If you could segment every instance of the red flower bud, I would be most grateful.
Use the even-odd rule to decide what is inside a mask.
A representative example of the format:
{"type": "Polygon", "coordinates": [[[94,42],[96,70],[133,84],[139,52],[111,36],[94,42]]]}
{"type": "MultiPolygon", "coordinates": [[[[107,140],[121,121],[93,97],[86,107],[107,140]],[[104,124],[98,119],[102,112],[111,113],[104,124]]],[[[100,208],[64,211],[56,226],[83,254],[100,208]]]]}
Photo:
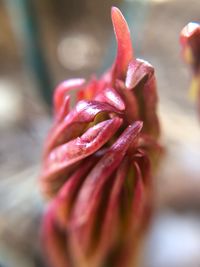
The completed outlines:
{"type": "Polygon", "coordinates": [[[159,133],[159,125],[156,112],[157,106],[157,98],[156,85],[153,67],[147,62],[134,58],[129,29],[125,20],[118,8],[112,8],[112,19],[118,46],[116,59],[114,65],[99,80],[93,78],[87,83],[82,79],[67,80],[57,87],[54,96],[55,121],[46,141],[40,184],[44,194],[53,198],[44,217],[43,232],[44,247],[51,266],[56,267],[88,267],[117,266],[121,267],[131,266],[136,258],[138,246],[151,214],[152,206],[152,183],[151,166],[154,157],[159,149],[158,139],[159,133]],[[69,105],[70,98],[68,91],[77,88],[76,105],[70,110],[69,105]]]}
{"type": "Polygon", "coordinates": [[[187,64],[189,64],[191,68],[193,73],[193,77],[191,85],[190,93],[192,98],[196,100],[197,100],[198,110],[200,116],[200,24],[192,22],[190,22],[183,28],[180,34],[180,41],[182,49],[182,52],[183,58],[187,64]]]}

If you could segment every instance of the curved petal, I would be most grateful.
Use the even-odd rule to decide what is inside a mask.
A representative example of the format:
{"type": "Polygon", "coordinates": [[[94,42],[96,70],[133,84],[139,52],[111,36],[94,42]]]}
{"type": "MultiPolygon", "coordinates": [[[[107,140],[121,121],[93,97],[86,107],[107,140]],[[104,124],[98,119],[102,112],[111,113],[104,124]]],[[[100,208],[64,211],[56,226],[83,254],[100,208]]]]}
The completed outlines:
{"type": "Polygon", "coordinates": [[[145,213],[146,194],[142,179],[141,168],[136,162],[133,162],[134,170],[134,177],[135,183],[132,196],[131,194],[131,201],[129,209],[128,220],[126,226],[127,227],[123,227],[123,241],[124,239],[123,245],[117,256],[117,261],[116,266],[118,267],[129,266],[133,266],[137,265],[137,255],[138,251],[137,251],[140,247],[141,242],[144,229],[144,224],[148,224],[147,217],[144,217],[145,213]]]}
{"type": "Polygon", "coordinates": [[[116,86],[122,97],[124,101],[125,105],[124,116],[124,120],[129,123],[127,124],[131,124],[135,121],[139,119],[139,109],[138,104],[139,104],[134,94],[131,90],[126,90],[126,88],[124,82],[117,80],[116,82],[116,86]]]}
{"type": "Polygon", "coordinates": [[[44,162],[43,172],[41,176],[41,180],[46,180],[50,179],[51,180],[55,179],[61,175],[59,174],[65,171],[66,173],[66,168],[71,165],[84,158],[90,155],[96,151],[100,148],[110,139],[120,126],[122,122],[121,118],[115,117],[115,118],[102,122],[88,129],[82,136],[75,139],[52,150],[44,162]]]}
{"type": "Polygon", "coordinates": [[[160,126],[157,113],[158,96],[157,93],[157,86],[155,76],[153,75],[144,85],[142,92],[139,92],[141,88],[136,88],[135,92],[138,98],[138,101],[141,101],[140,105],[141,107],[140,111],[141,117],[139,118],[145,122],[144,125],[144,132],[145,132],[151,136],[158,138],[160,134],[160,126]],[[140,98],[140,94],[144,95],[142,96],[143,100],[141,99],[140,98]],[[143,107],[143,112],[142,110],[143,107]]]}
{"type": "Polygon", "coordinates": [[[136,60],[131,61],[128,66],[127,74],[126,78],[125,83],[127,89],[132,89],[136,87],[142,80],[146,78],[147,79],[151,78],[154,73],[154,70],[153,66],[146,61],[140,59],[136,59],[136,60]]]}
{"type": "Polygon", "coordinates": [[[121,12],[118,8],[114,7],[112,7],[111,14],[112,21],[116,37],[117,45],[117,54],[116,59],[114,65],[114,74],[115,78],[121,79],[125,78],[125,74],[127,70],[128,65],[131,59],[133,59],[133,51],[131,38],[129,28],[127,23],[121,12]]]}
{"type": "Polygon", "coordinates": [[[121,112],[112,106],[106,103],[102,103],[97,101],[85,101],[83,100],[78,102],[76,106],[65,118],[61,123],[54,125],[54,126],[50,132],[46,142],[44,156],[45,156],[54,148],[80,135],[84,130],[87,127],[88,123],[93,121],[97,114],[101,112],[113,113],[120,114],[120,113],[121,112]]]}
{"type": "MultiPolygon", "coordinates": [[[[143,131],[149,134],[154,137],[158,137],[160,133],[160,128],[157,113],[157,102],[158,104],[157,86],[156,81],[154,73],[154,69],[148,62],[138,59],[134,60],[136,61],[131,61],[129,65],[126,80],[126,87],[124,88],[129,89],[124,91],[130,91],[128,90],[133,89],[131,92],[134,96],[137,107],[137,119],[144,121],[144,126],[143,131]]],[[[127,103],[127,107],[132,109],[133,105],[127,103]]],[[[125,101],[130,101],[131,97],[127,97],[125,101]]],[[[131,116],[131,112],[126,116],[131,116]]],[[[128,93],[123,91],[124,95],[128,93]]]]}
{"type": "Polygon", "coordinates": [[[82,162],[82,163],[74,173],[68,179],[64,184],[60,190],[58,194],[53,203],[53,208],[54,216],[56,221],[63,230],[64,231],[66,231],[68,219],[72,208],[79,190],[87,175],[87,174],[93,165],[94,166],[99,158],[99,157],[95,155],[88,158],[82,162]]]}
{"type": "Polygon", "coordinates": [[[92,170],[87,177],[77,198],[71,217],[69,224],[69,231],[70,235],[69,237],[71,241],[73,253],[76,254],[75,257],[79,257],[82,253],[84,258],[85,253],[88,253],[88,249],[91,249],[91,235],[96,216],[97,209],[102,200],[102,195],[105,189],[105,187],[111,175],[116,169],[120,163],[123,159],[130,145],[137,137],[142,127],[142,122],[135,122],[134,124],[128,127],[121,135],[118,139],[112,146],[105,154],[92,170]]]}
{"type": "MultiPolygon", "coordinates": [[[[127,179],[127,175],[129,166],[129,162],[127,158],[125,157],[118,169],[114,178],[111,191],[109,197],[108,203],[107,205],[105,214],[104,219],[102,223],[102,228],[100,232],[99,238],[98,251],[97,253],[103,258],[106,258],[107,255],[110,250],[114,244],[118,244],[119,239],[118,238],[119,230],[121,226],[121,209],[120,211],[121,205],[121,194],[123,189],[123,185],[127,179]]],[[[117,257],[119,255],[116,255],[116,259],[117,257]]]]}
{"type": "Polygon", "coordinates": [[[109,88],[107,87],[95,97],[95,100],[108,103],[109,104],[117,109],[121,111],[124,111],[125,109],[125,104],[122,98],[118,92],[114,89],[110,87],[109,88]]]}
{"type": "Polygon", "coordinates": [[[141,166],[139,166],[137,162],[134,162],[134,164],[136,175],[136,181],[135,190],[133,198],[132,207],[132,217],[133,223],[131,223],[131,227],[133,227],[133,225],[139,225],[141,220],[141,218],[143,215],[145,202],[146,200],[144,182],[143,184],[143,179],[141,170],[141,166]]]}

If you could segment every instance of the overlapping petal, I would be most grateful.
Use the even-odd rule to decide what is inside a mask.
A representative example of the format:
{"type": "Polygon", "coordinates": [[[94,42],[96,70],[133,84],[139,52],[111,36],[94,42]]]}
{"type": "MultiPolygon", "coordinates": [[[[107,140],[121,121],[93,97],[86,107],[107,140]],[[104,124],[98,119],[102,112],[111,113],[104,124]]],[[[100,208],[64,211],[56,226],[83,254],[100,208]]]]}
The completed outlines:
{"type": "Polygon", "coordinates": [[[57,147],[50,152],[44,161],[44,166],[43,171],[40,178],[41,182],[50,181],[50,182],[54,180],[57,184],[60,178],[62,183],[63,181],[62,176],[64,176],[66,180],[69,172],[68,167],[96,152],[100,148],[112,137],[120,126],[122,122],[120,118],[116,117],[115,118],[98,123],[100,124],[95,125],[87,130],[81,137],[78,137],[64,144],[57,147]]]}
{"type": "Polygon", "coordinates": [[[99,113],[113,113],[120,114],[120,111],[115,108],[112,106],[106,103],[100,102],[93,100],[89,101],[83,100],[78,102],[74,109],[71,110],[68,114],[60,123],[56,123],[51,130],[49,136],[48,136],[46,145],[45,150],[45,155],[47,155],[51,150],[57,146],[69,141],[70,140],[79,136],[87,127],[90,122],[92,122],[99,113]]]}
{"type": "Polygon", "coordinates": [[[90,236],[88,231],[92,231],[92,227],[90,224],[95,218],[94,214],[95,214],[94,210],[96,209],[101,201],[101,196],[104,188],[109,178],[116,169],[120,164],[126,153],[129,147],[139,133],[142,127],[142,122],[137,122],[127,128],[118,139],[105,154],[97,164],[92,170],[86,180],[83,186],[75,205],[70,225],[71,230],[75,230],[77,239],[81,238],[82,239],[77,242],[86,249],[88,249],[88,244],[83,244],[82,240],[90,240],[90,236]],[[86,236],[83,239],[81,233],[86,236]],[[88,206],[88,200],[91,203],[88,206]],[[82,229],[86,227],[86,229],[82,229]]]}
{"type": "Polygon", "coordinates": [[[119,267],[126,267],[133,266],[142,237],[151,216],[152,206],[152,166],[156,154],[161,151],[158,139],[160,130],[157,114],[157,94],[154,68],[147,62],[140,59],[135,59],[128,26],[121,12],[116,8],[112,8],[111,15],[117,42],[117,54],[116,59],[112,67],[98,79],[94,77],[87,83],[82,79],[72,79],[60,84],[56,90],[54,97],[55,120],[46,142],[40,183],[43,193],[53,198],[44,217],[43,236],[45,252],[52,267],[102,267],[106,266],[119,267]],[[78,89],[75,98],[77,104],[70,110],[70,98],[69,91],[78,89]]]}

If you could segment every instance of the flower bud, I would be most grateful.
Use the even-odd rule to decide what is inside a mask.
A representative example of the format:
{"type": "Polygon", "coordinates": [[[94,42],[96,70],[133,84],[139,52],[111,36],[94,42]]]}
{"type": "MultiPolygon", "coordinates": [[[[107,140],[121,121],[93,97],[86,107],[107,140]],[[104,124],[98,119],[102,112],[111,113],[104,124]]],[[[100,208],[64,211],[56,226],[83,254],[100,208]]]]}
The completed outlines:
{"type": "Polygon", "coordinates": [[[121,12],[116,8],[112,8],[111,15],[118,45],[115,63],[100,79],[93,78],[87,83],[82,79],[74,79],[63,82],[56,89],[54,95],[55,122],[47,138],[44,151],[43,166],[40,178],[40,183],[43,193],[52,199],[44,216],[43,235],[44,249],[50,265],[54,267],[101,267],[105,266],[120,267],[133,266],[137,257],[138,249],[152,213],[152,167],[155,157],[160,151],[158,140],[160,129],[157,114],[157,95],[154,69],[149,63],[140,59],[135,60],[128,26],[121,12]],[[68,91],[77,89],[75,106],[71,109],[69,105],[70,99],[68,91]]]}
{"type": "Polygon", "coordinates": [[[188,65],[190,65],[191,69],[193,73],[193,76],[190,89],[190,94],[191,98],[197,101],[197,106],[199,114],[200,116],[200,24],[194,22],[190,22],[183,28],[180,34],[180,43],[182,48],[182,52],[183,58],[188,65]]]}

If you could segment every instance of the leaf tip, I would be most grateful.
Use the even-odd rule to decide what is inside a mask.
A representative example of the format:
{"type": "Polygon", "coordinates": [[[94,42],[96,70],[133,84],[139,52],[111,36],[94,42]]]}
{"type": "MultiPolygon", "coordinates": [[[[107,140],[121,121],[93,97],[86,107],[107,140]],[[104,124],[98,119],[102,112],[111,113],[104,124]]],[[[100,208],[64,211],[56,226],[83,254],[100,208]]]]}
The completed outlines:
{"type": "Polygon", "coordinates": [[[121,77],[124,76],[130,61],[133,57],[133,53],[132,42],[128,25],[125,19],[120,10],[116,7],[112,7],[111,10],[111,17],[115,34],[117,43],[117,54],[115,63],[114,68],[115,75],[119,78],[123,78],[121,77]]]}

